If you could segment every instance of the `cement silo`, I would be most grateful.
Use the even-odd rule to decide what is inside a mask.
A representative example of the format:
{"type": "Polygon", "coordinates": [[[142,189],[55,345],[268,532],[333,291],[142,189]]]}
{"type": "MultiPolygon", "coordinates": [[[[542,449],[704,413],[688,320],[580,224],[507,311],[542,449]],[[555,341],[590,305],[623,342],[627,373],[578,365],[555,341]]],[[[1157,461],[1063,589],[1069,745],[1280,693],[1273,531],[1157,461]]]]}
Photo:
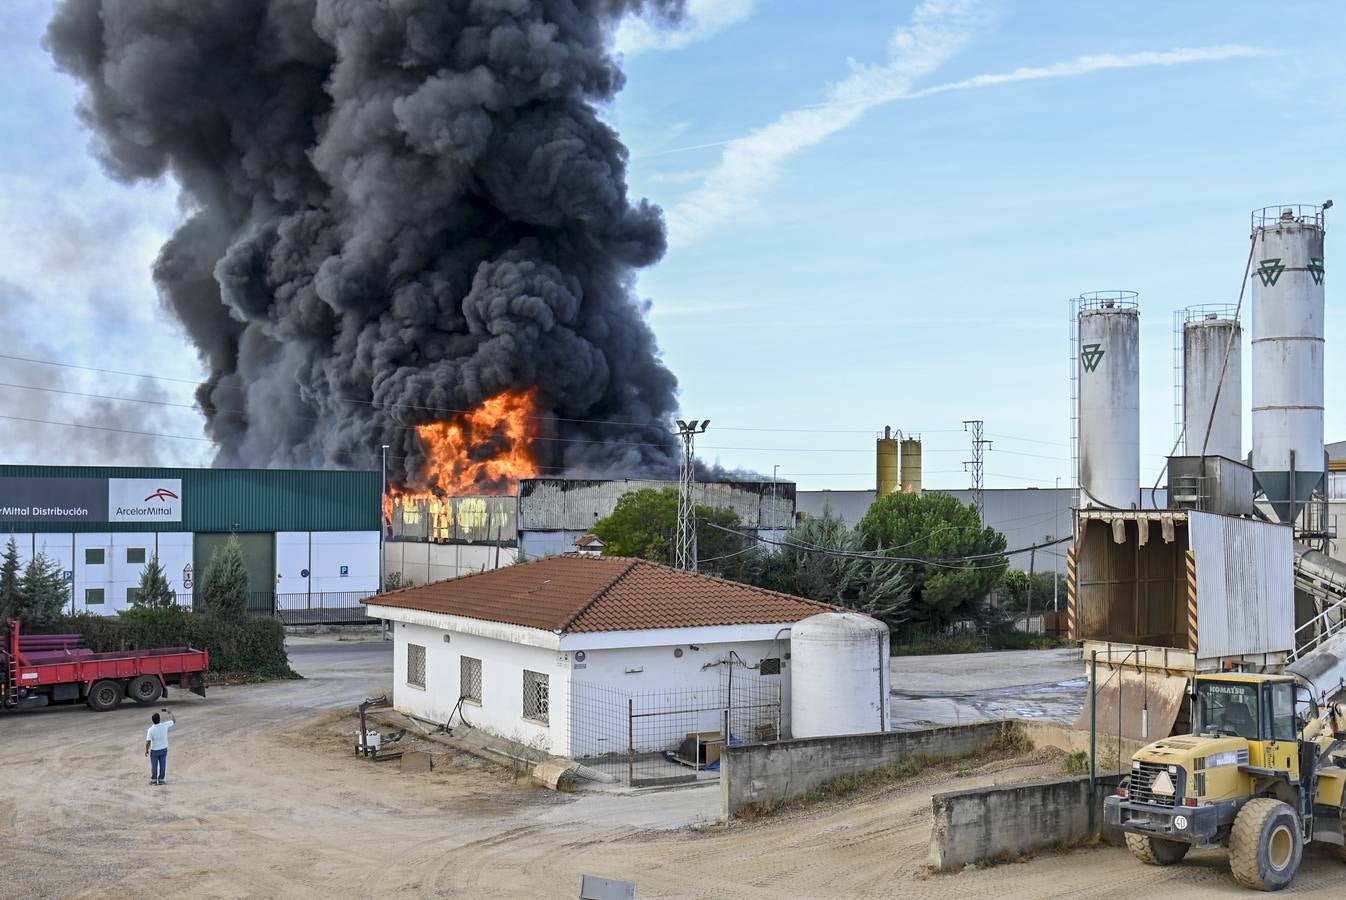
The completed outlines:
{"type": "Polygon", "coordinates": [[[1183,371],[1182,398],[1185,452],[1189,456],[1214,455],[1242,461],[1242,429],[1241,326],[1234,316],[1235,307],[1223,305],[1192,306],[1185,310],[1182,334],[1183,371]]]}
{"type": "Polygon", "coordinates": [[[1280,522],[1292,522],[1324,478],[1324,207],[1315,206],[1275,206],[1252,213],[1253,240],[1252,401],[1252,464],[1257,482],[1280,522]]]}
{"type": "Polygon", "coordinates": [[[1139,322],[1137,294],[1129,290],[1086,293],[1077,299],[1077,368],[1079,481],[1082,506],[1129,509],[1139,506],[1139,322]]]}
{"type": "Polygon", "coordinates": [[[881,498],[900,489],[899,468],[899,441],[893,435],[891,427],[885,426],[884,435],[876,440],[876,483],[877,497],[881,498]]]}
{"type": "Polygon", "coordinates": [[[901,465],[901,489],[903,493],[920,493],[922,488],[922,446],[920,438],[904,437],[900,442],[901,465]]]}

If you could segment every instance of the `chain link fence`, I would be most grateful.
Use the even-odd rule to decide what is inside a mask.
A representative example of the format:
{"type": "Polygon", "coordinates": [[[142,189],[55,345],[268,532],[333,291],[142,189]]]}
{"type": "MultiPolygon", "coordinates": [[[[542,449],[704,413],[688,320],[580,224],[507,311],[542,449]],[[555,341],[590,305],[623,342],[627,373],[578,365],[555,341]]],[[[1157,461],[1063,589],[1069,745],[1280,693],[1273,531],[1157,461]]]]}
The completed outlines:
{"type": "Polygon", "coordinates": [[[783,728],[780,677],[764,676],[737,663],[722,663],[717,683],[679,690],[631,692],[605,685],[572,681],[568,716],[572,758],[634,787],[669,785],[718,778],[720,753],[727,743],[776,740],[783,728]]]}

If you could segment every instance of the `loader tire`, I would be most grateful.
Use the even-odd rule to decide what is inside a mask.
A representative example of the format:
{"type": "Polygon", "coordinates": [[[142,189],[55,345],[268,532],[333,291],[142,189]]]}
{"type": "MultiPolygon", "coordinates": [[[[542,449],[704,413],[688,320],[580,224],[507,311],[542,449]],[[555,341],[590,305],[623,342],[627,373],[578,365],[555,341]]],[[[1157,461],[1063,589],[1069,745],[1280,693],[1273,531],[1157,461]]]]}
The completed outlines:
{"type": "Polygon", "coordinates": [[[1294,810],[1287,804],[1271,798],[1259,798],[1248,801],[1238,813],[1232,828],[1229,845],[1230,866],[1235,879],[1244,887],[1265,891],[1281,890],[1292,882],[1302,862],[1303,846],[1300,821],[1294,810]]]}
{"type": "Polygon", "coordinates": [[[1165,866],[1178,863],[1187,855],[1191,845],[1183,842],[1172,841],[1141,834],[1126,833],[1125,837],[1128,848],[1135,858],[1148,865],[1165,866]]]}

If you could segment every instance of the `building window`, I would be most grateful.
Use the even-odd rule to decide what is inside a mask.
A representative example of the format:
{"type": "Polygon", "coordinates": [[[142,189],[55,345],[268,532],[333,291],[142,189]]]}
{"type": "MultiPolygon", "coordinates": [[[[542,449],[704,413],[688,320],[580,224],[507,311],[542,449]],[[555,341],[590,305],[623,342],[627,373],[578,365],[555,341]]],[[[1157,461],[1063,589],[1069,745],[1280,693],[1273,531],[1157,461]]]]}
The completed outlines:
{"type": "Polygon", "coordinates": [[[781,675],[781,660],[777,657],[772,658],[765,658],[760,661],[759,670],[760,675],[781,675]]]}
{"type": "Polygon", "coordinates": [[[406,676],[406,683],[411,686],[424,689],[426,685],[426,647],[408,643],[407,647],[406,676]]]}
{"type": "Polygon", "coordinates": [[[525,670],[523,674],[523,717],[546,724],[549,720],[549,675],[525,670]]]}
{"type": "Polygon", "coordinates": [[[1328,472],[1328,500],[1346,500],[1346,472],[1328,472]]]}
{"type": "Polygon", "coordinates": [[[128,606],[132,606],[136,603],[139,593],[139,587],[129,587],[126,591],[126,601],[128,606]]]}
{"type": "Polygon", "coordinates": [[[146,561],[146,548],[127,548],[126,553],[126,562],[129,564],[138,564],[143,565],[146,561]]]}
{"type": "Polygon", "coordinates": [[[85,590],[85,599],[86,605],[100,605],[104,604],[104,589],[99,588],[97,589],[90,588],[85,590]]]}
{"type": "Polygon", "coordinates": [[[480,704],[482,697],[481,670],[481,660],[463,655],[460,659],[460,694],[463,699],[480,704]]]}
{"type": "Polygon", "coordinates": [[[105,561],[105,551],[101,548],[86,548],[85,553],[85,561],[86,565],[102,565],[105,561]]]}

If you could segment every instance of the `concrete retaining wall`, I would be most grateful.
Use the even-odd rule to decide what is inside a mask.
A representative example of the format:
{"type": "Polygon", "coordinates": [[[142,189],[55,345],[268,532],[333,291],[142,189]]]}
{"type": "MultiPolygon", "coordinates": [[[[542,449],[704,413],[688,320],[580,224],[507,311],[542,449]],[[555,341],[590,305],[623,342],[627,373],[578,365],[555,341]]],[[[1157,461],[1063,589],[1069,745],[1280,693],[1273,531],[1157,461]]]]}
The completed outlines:
{"type": "Polygon", "coordinates": [[[930,846],[930,864],[940,871],[956,870],[968,864],[1012,858],[1036,851],[1074,845],[1095,839],[1102,834],[1103,798],[1116,790],[1117,777],[1100,778],[1092,790],[1086,777],[997,788],[993,787],[938,794],[932,798],[933,816],[930,846]]]}
{"type": "Polygon", "coordinates": [[[922,730],[811,738],[727,747],[722,753],[721,790],[721,818],[728,819],[748,807],[772,808],[802,795],[824,783],[840,777],[871,772],[914,758],[937,760],[964,757],[988,750],[1010,729],[1020,729],[1017,723],[995,721],[922,730]]]}

